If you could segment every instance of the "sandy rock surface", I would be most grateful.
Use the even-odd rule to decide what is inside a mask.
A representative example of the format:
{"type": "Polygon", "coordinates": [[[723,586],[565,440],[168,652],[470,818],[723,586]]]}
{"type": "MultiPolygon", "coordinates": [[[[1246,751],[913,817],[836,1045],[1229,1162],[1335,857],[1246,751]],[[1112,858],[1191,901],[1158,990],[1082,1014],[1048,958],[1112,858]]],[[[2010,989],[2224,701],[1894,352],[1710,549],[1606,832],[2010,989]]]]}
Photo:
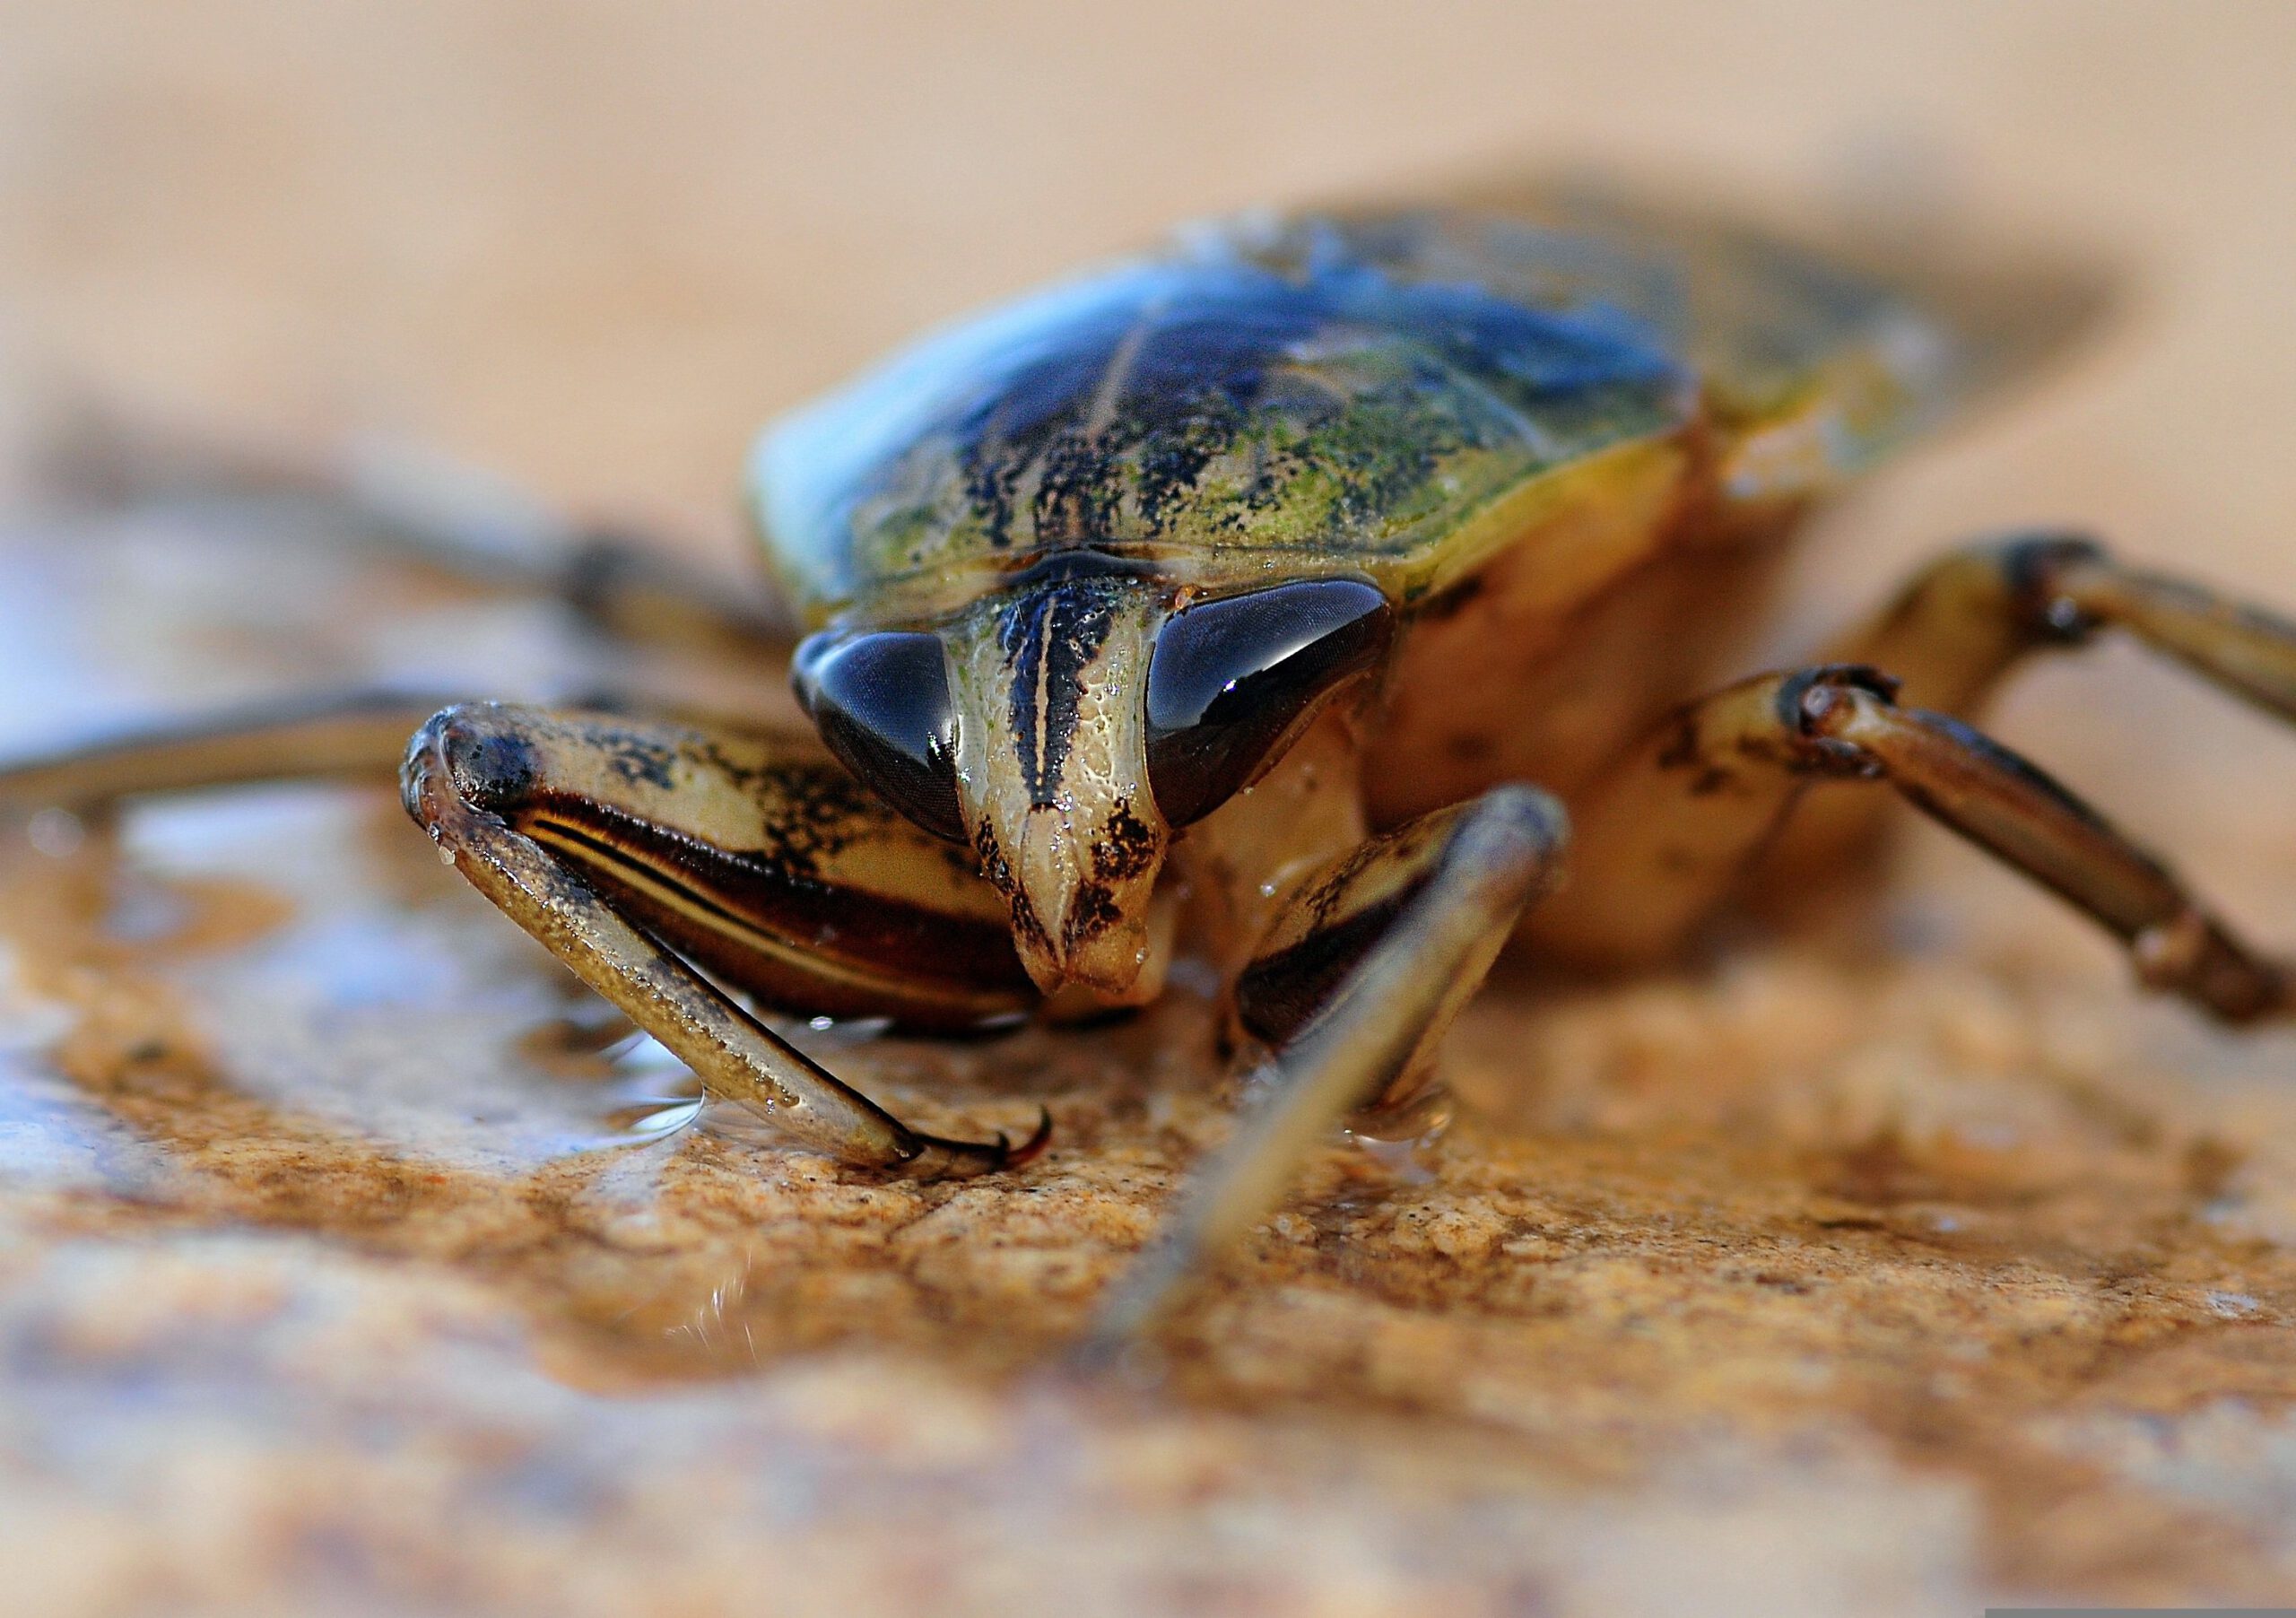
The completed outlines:
{"type": "MultiPolygon", "coordinates": [[[[384,785],[254,788],[13,826],[0,861],[6,964],[0,1161],[3,1551],[63,1610],[500,1605],[581,1611],[735,1609],[764,1585],[792,1604],[910,1611],[920,1586],[990,1609],[1050,1585],[1109,1610],[1515,1610],[1934,1611],[1997,1591],[2267,1598],[2296,1575],[2287,1397],[2296,1391],[2296,1037],[2224,1034],[2135,994],[2100,941],[1943,839],[1918,843],[1896,892],[1773,936],[1749,927],[1674,975],[1565,987],[1510,969],[1469,1013],[1447,1057],[1465,1119],[1417,1154],[1335,1149],[1159,1352],[1094,1378],[1067,1370],[1063,1352],[1234,1104],[1206,1004],[1184,993],[1129,1024],[950,1046],[793,1026],[825,1062],[926,1127],[973,1135],[1055,1116],[1054,1148],[1017,1174],[925,1186],[851,1174],[719,1117],[651,1139],[690,1096],[674,1063],[617,1047],[574,983],[442,867],[384,785]]],[[[115,648],[74,724],[352,669],[459,637],[508,692],[611,657],[543,610],[332,557],[321,535],[229,518],[64,512],[24,523],[0,555],[47,655],[115,648]],[[225,581],[223,608],[292,579],[251,633],[186,608],[176,578],[225,581]]],[[[2209,736],[2163,745],[2167,774],[2212,781],[2210,828],[2244,856],[2243,915],[2286,914],[2296,892],[2264,749],[2245,761],[2209,736]]],[[[2157,684],[2108,669],[2136,724],[2177,731],[2157,684]]]]}

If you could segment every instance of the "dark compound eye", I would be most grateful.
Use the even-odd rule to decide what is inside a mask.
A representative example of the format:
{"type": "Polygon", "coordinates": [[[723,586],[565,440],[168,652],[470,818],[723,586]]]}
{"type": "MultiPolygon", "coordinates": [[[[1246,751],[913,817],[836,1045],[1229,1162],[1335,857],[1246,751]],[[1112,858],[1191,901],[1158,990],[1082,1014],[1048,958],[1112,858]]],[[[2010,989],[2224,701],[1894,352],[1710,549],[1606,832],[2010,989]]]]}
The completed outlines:
{"type": "Polygon", "coordinates": [[[830,750],[889,805],[935,836],[961,841],[965,835],[954,779],[955,723],[940,639],[931,633],[883,631],[843,638],[832,631],[811,637],[798,648],[793,674],[796,692],[830,750]]]}
{"type": "Polygon", "coordinates": [[[1168,823],[1182,827],[1209,813],[1251,780],[1276,751],[1347,678],[1376,665],[1388,645],[1392,613],[1381,591],[1367,582],[1346,578],[1300,581],[1190,605],[1170,619],[1158,635],[1149,673],[1147,701],[1148,758],[1151,789],[1168,823]]]}

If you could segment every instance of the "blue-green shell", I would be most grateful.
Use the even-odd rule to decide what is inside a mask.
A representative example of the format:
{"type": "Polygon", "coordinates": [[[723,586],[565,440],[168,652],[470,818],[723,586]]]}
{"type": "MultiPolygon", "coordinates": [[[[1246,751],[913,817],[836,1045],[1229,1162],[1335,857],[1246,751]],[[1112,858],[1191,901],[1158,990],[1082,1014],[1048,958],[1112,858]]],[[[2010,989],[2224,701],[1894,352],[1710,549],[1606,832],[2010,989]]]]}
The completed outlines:
{"type": "Polygon", "coordinates": [[[1089,547],[1200,576],[1309,563],[1408,581],[1432,578],[1447,544],[1526,484],[1623,444],[1808,414],[1812,394],[1839,391],[1842,408],[1815,413],[1826,475],[1854,470],[1951,395],[1955,356],[1944,332],[1880,282],[1761,236],[1614,222],[1568,227],[1458,209],[1396,210],[1228,219],[1182,232],[1160,252],[1114,264],[941,331],[770,431],[755,453],[752,495],[775,571],[811,620],[901,599],[953,605],[1059,549],[1089,547]]]}

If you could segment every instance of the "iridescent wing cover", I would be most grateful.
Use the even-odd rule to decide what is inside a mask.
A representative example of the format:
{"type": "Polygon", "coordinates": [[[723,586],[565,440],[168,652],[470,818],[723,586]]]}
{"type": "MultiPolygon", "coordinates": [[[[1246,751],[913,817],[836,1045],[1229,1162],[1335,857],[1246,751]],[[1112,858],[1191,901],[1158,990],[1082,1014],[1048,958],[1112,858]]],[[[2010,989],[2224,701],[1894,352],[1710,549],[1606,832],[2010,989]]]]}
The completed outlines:
{"type": "Polygon", "coordinates": [[[1799,498],[1855,470],[1954,398],[1975,367],[1952,328],[1883,281],[1761,234],[1680,218],[1517,198],[1500,208],[1413,207],[1243,215],[1188,229],[1156,253],[1115,264],[942,331],[767,433],[755,455],[752,493],[776,570],[807,615],[819,622],[865,599],[872,612],[929,616],[1053,551],[1084,546],[1142,558],[1180,576],[1234,578],[1282,567],[1360,568],[1408,597],[1447,575],[1470,535],[1482,544],[1528,488],[1620,448],[1711,428],[1726,492],[1737,498],[1799,498]]]}

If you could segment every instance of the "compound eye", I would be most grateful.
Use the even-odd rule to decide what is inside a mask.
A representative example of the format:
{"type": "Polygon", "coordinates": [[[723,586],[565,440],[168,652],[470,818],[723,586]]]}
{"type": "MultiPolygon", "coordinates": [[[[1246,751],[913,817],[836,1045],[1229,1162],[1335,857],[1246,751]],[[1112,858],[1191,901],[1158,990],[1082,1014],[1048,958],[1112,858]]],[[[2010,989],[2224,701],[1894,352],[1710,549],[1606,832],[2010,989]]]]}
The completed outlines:
{"type": "Polygon", "coordinates": [[[1391,634],[1392,611],[1379,589],[1357,578],[1323,578],[1300,581],[1190,605],[1169,619],[1158,635],[1149,670],[1147,701],[1148,761],[1151,789],[1168,823],[1177,828],[1204,817],[1250,782],[1345,680],[1375,665],[1384,655],[1391,634]]]}
{"type": "Polygon", "coordinates": [[[940,639],[926,632],[882,631],[845,638],[832,631],[808,638],[798,648],[792,676],[796,692],[828,748],[888,805],[926,831],[946,839],[961,842],[965,835],[954,775],[955,723],[940,639]]]}

